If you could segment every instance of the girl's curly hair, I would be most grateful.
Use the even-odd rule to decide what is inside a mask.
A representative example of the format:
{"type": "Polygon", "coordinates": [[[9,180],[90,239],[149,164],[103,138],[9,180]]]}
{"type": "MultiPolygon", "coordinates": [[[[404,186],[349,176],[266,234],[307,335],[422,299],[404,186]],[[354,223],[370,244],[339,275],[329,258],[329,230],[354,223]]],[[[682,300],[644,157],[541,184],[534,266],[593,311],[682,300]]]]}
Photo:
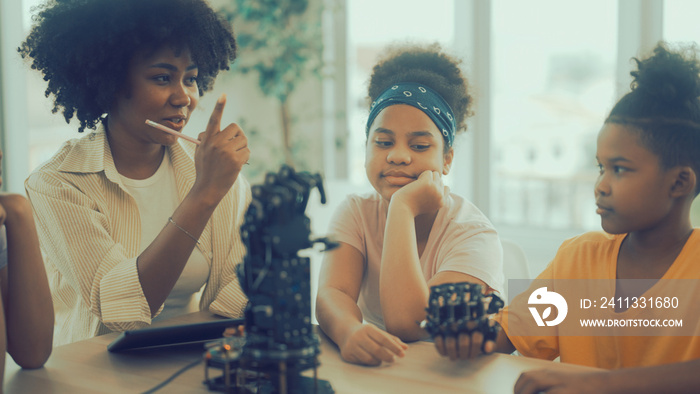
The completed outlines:
{"type": "Polygon", "coordinates": [[[31,68],[41,71],[48,84],[45,95],[54,95],[53,114],[61,110],[67,123],[75,116],[80,121],[79,131],[96,126],[97,122],[102,120],[125,82],[129,63],[137,51],[153,51],[164,45],[172,45],[174,49],[188,48],[198,69],[199,95],[212,88],[216,76],[220,70],[227,70],[236,57],[236,44],[231,25],[214,11],[205,0],[49,0],[37,8],[32,30],[18,50],[23,58],[31,58],[31,68]]]}
{"type": "MultiPolygon", "coordinates": [[[[660,43],[655,47],[651,56],[643,59],[634,59],[638,69],[630,73],[633,78],[630,91],[616,103],[605,122],[631,126],[638,132],[640,141],[645,147],[658,156],[662,167],[668,169],[679,165],[691,167],[700,177],[700,62],[698,58],[698,48],[693,45],[671,49],[667,43],[660,43]]],[[[700,188],[700,183],[696,189],[696,195],[700,188]]]]}
{"type": "Polygon", "coordinates": [[[429,46],[409,45],[391,47],[383,58],[374,66],[369,85],[368,93],[369,103],[373,101],[385,90],[396,83],[405,82],[414,82],[424,84],[440,94],[450,106],[455,116],[455,120],[458,132],[466,130],[466,118],[471,114],[469,110],[472,99],[468,92],[468,83],[459,66],[461,61],[443,52],[439,44],[433,44],[429,46]]]}

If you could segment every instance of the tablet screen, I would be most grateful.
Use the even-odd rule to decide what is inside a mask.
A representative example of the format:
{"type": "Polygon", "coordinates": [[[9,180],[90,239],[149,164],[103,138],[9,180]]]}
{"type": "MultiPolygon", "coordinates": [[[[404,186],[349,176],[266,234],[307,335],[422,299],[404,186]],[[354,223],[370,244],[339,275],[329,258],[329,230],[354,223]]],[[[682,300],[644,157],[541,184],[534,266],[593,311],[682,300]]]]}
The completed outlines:
{"type": "Polygon", "coordinates": [[[244,324],[244,318],[236,319],[224,319],[213,321],[202,322],[160,327],[151,327],[135,330],[124,331],[113,341],[107,347],[108,351],[115,352],[140,348],[172,345],[204,341],[221,338],[225,329],[229,327],[234,327],[244,324]]]}

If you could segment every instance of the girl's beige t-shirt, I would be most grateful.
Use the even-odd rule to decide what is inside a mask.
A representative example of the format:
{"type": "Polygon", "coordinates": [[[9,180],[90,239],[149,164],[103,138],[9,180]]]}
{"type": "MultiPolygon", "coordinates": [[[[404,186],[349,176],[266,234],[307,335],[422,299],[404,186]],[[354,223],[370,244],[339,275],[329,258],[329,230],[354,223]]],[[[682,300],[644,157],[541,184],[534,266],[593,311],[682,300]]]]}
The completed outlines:
{"type": "MultiPolygon", "coordinates": [[[[504,281],[501,244],[497,233],[492,224],[476,206],[458,195],[448,193],[444,206],[439,210],[424,251],[420,258],[420,263],[426,282],[439,272],[452,271],[468,274],[481,280],[496,291],[502,291],[504,281]]],[[[358,250],[364,258],[365,268],[358,303],[365,321],[385,329],[379,295],[379,277],[382,251],[388,208],[388,203],[376,192],[364,195],[351,195],[337,208],[329,228],[329,233],[335,240],[348,244],[358,250]]]]}

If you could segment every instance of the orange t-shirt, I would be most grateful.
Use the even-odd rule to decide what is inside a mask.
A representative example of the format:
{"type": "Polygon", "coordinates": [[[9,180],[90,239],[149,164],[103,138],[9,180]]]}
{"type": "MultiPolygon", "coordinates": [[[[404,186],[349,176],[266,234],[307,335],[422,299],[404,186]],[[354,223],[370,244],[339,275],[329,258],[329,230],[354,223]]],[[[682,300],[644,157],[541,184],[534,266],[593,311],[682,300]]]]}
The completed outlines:
{"type": "MultiPolygon", "coordinates": [[[[519,294],[496,318],[517,350],[525,356],[551,360],[559,356],[563,362],[609,369],[648,366],[686,361],[700,358],[700,325],[695,317],[683,321],[685,332],[691,335],[678,336],[646,334],[642,336],[619,335],[613,336],[587,336],[561,335],[565,329],[558,327],[544,327],[546,335],[522,335],[521,325],[529,324],[534,326],[534,316],[529,313],[528,304],[535,283],[542,279],[555,285],[559,279],[559,292],[566,291],[565,287],[574,282],[567,279],[615,279],[620,246],[626,235],[614,235],[598,232],[590,232],[565,241],[559,249],[554,259],[532,284],[529,290],[519,294]]],[[[692,294],[680,299],[689,307],[700,310],[697,306],[688,305],[694,301],[699,301],[700,290],[697,281],[665,281],[680,279],[700,279],[700,232],[696,228],[690,236],[679,255],[662,278],[663,283],[681,283],[680,287],[686,287],[686,294],[692,294]]],[[[633,317],[639,310],[631,310],[613,314],[614,308],[600,312],[619,317],[633,317]]],[[[654,285],[641,296],[653,295],[659,289],[654,285]]],[[[569,310],[575,309],[578,305],[569,305],[569,310]]],[[[614,298],[614,285],[611,289],[614,298]]],[[[595,298],[592,302],[601,302],[595,298]]],[[[667,287],[664,292],[670,293],[667,287]]]]}

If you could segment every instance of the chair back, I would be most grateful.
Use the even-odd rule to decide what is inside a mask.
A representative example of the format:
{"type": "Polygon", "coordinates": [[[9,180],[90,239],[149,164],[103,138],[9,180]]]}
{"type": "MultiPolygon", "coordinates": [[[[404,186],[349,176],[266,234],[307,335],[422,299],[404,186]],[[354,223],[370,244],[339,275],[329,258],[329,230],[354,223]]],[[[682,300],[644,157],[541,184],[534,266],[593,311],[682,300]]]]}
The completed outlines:
{"type": "Polygon", "coordinates": [[[519,245],[512,241],[503,239],[501,240],[503,252],[503,267],[505,280],[503,298],[504,302],[508,303],[508,279],[532,279],[526,255],[524,251],[519,245]]]}

